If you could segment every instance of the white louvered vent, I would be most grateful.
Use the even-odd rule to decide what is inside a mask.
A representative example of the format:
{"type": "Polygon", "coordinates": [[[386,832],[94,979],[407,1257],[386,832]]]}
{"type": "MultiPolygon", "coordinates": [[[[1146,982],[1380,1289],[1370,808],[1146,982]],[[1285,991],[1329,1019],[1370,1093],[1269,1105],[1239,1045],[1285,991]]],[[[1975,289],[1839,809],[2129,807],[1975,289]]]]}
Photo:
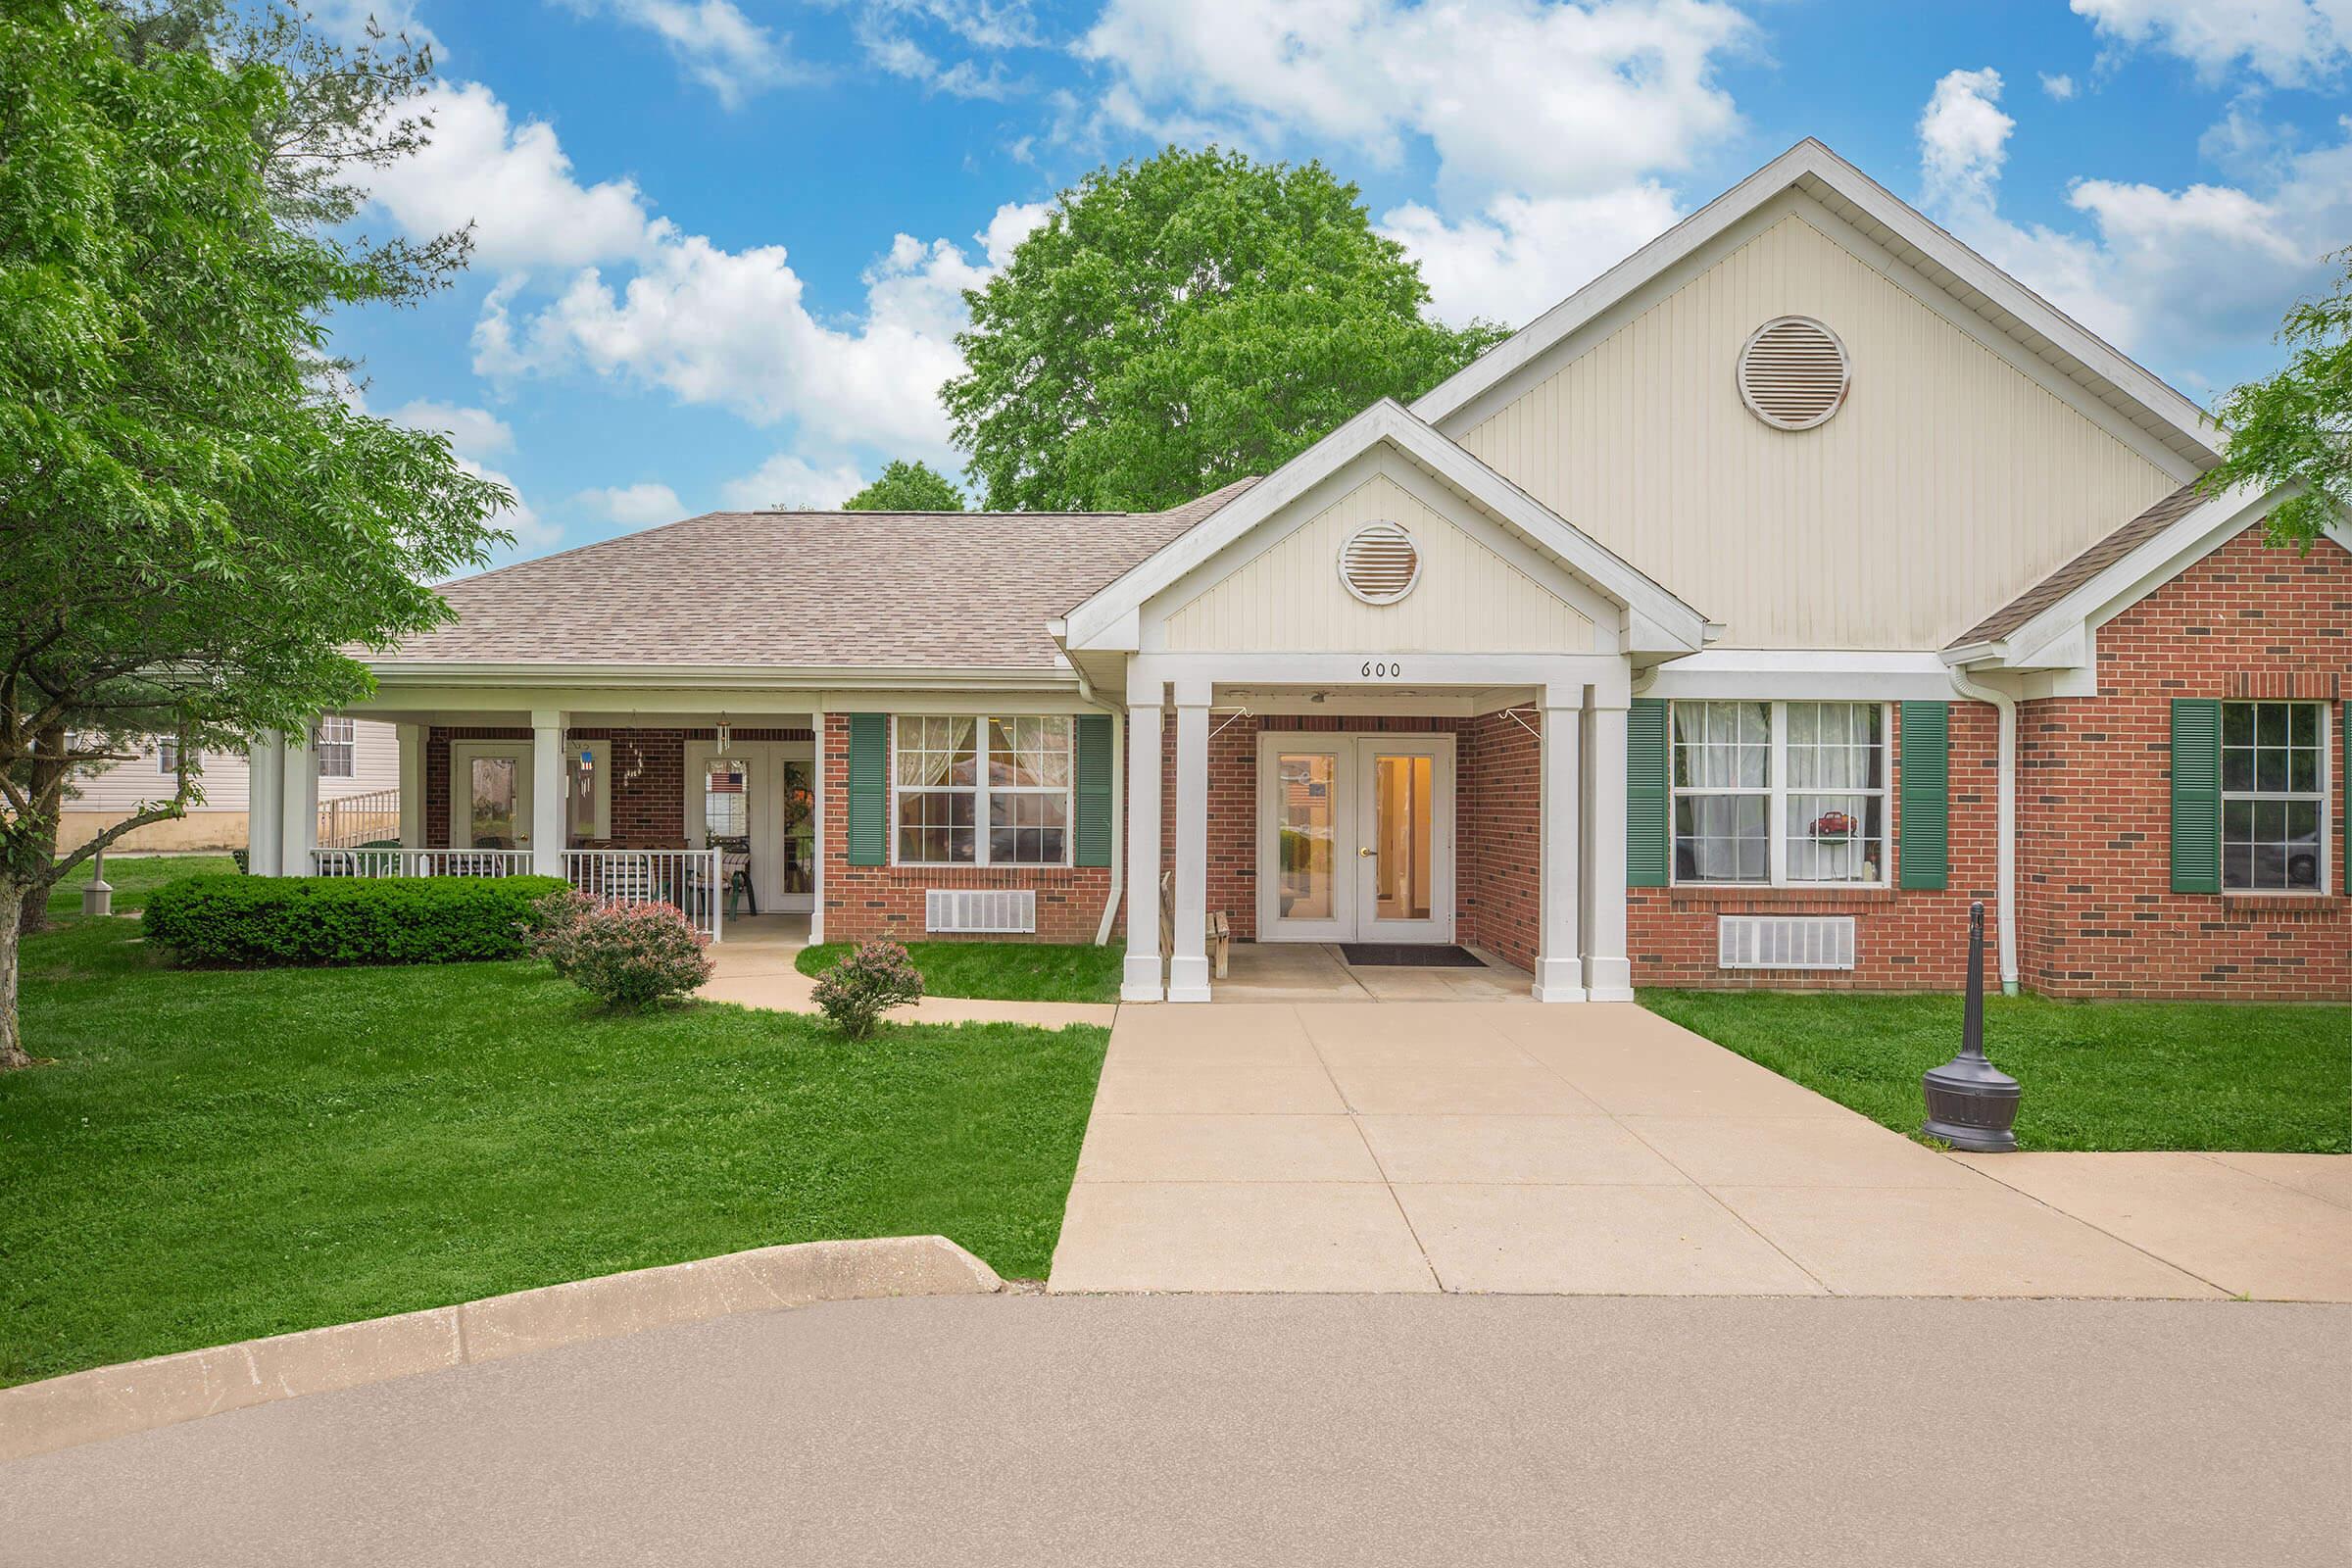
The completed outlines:
{"type": "Polygon", "coordinates": [[[1357,599],[1375,606],[1394,604],[1409,593],[1417,582],[1421,557],[1406,530],[1394,522],[1378,521],[1356,530],[1342,547],[1338,564],[1343,582],[1357,599]]]}
{"type": "Polygon", "coordinates": [[[1807,317],[1784,317],[1761,325],[1744,344],[1738,361],[1738,382],[1743,402],[1758,418],[1777,428],[1793,431],[1809,429],[1824,423],[1843,405],[1850,386],[1850,365],[1843,344],[1828,326],[1807,317]]]}
{"type": "Polygon", "coordinates": [[[1727,969],[1758,968],[1834,970],[1855,968],[1855,920],[1849,916],[1795,917],[1724,915],[1718,918],[1718,966],[1727,969]]]}
{"type": "Polygon", "coordinates": [[[931,932],[1020,934],[1033,933],[1036,928],[1036,896],[1033,890],[995,890],[926,889],[926,929],[931,932]]]}

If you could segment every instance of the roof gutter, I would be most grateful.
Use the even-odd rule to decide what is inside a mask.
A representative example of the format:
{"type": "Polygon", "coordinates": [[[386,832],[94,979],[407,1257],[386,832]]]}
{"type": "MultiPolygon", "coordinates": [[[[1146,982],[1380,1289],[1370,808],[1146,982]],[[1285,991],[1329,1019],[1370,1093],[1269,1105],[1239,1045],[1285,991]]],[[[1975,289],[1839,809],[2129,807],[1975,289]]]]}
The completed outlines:
{"type": "Polygon", "coordinates": [[[2015,914],[2015,808],[2018,729],[2016,700],[2008,694],[1979,683],[1964,671],[1954,667],[1948,674],[1954,690],[1964,697],[1993,705],[1997,713],[1996,898],[1999,969],[2003,994],[2015,996],[2020,990],[2015,914]]]}

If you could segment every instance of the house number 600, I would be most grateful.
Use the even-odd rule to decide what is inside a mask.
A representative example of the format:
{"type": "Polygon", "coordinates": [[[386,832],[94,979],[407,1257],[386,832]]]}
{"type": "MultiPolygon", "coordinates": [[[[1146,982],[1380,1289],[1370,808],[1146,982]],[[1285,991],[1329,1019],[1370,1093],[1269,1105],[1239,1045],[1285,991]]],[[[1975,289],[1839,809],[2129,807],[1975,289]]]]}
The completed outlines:
{"type": "Polygon", "coordinates": [[[1361,675],[1373,678],[1398,678],[1402,674],[1400,662],[1378,662],[1366,661],[1361,668],[1361,675]]]}

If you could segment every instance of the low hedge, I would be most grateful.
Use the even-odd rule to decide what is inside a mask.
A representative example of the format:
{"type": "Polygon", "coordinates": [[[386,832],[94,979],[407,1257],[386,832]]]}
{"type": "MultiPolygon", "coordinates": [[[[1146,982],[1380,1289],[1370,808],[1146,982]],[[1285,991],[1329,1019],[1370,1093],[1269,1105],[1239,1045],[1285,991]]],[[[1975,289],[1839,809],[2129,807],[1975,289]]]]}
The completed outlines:
{"type": "Polygon", "coordinates": [[[535,901],[566,885],[561,878],[534,876],[492,878],[280,878],[209,874],[168,882],[149,895],[144,913],[144,934],[185,963],[253,966],[300,966],[458,962],[520,957],[526,954],[525,926],[535,901]]]}

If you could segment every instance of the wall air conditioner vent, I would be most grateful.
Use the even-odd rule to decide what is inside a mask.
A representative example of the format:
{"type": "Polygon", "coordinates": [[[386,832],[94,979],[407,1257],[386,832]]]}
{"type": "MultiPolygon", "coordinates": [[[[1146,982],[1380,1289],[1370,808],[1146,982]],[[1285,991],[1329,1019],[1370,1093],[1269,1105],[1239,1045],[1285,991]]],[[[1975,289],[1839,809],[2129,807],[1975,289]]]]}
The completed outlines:
{"type": "Polygon", "coordinates": [[[1421,558],[1407,531],[1394,522],[1377,521],[1358,529],[1341,547],[1338,565],[1343,582],[1353,596],[1368,605],[1383,606],[1396,603],[1411,591],[1417,581],[1421,558]]]}
{"type": "Polygon", "coordinates": [[[1800,431],[1822,425],[1841,408],[1850,389],[1851,369],[1845,348],[1836,333],[1817,319],[1794,316],[1777,318],[1756,329],[1741,349],[1738,362],[1738,383],[1741,398],[1756,417],[1780,430],[1800,431]]]}
{"type": "Polygon", "coordinates": [[[1726,969],[1772,969],[1849,970],[1856,966],[1856,921],[1850,916],[1786,917],[1720,915],[1718,935],[1718,967],[1726,969]]]}
{"type": "Polygon", "coordinates": [[[933,933],[997,934],[1030,934],[1036,931],[1036,896],[1034,890],[1006,890],[926,889],[926,930],[933,933]]]}

